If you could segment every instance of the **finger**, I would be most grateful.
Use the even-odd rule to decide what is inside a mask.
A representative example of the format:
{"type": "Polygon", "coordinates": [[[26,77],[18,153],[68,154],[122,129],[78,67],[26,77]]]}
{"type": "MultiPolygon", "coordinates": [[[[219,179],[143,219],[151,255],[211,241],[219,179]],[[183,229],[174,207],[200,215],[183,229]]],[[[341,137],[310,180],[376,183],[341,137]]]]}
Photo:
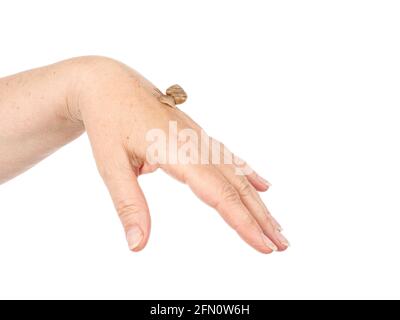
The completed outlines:
{"type": "Polygon", "coordinates": [[[225,147],[226,151],[227,152],[231,153],[233,158],[233,163],[235,167],[241,170],[244,174],[253,187],[258,191],[263,192],[267,191],[271,185],[270,182],[265,179],[259,175],[243,160],[237,156],[235,155],[225,147]]]}
{"type": "Polygon", "coordinates": [[[261,227],[263,231],[277,246],[280,252],[288,248],[289,243],[285,237],[281,234],[279,225],[272,217],[267,208],[261,199],[260,196],[255,189],[243,175],[241,175],[237,168],[231,165],[221,164],[218,168],[230,183],[235,187],[239,194],[242,201],[261,227]]]}
{"type": "MultiPolygon", "coordinates": [[[[234,170],[228,165],[221,165],[220,168],[225,174],[229,181],[235,185],[240,190],[244,188],[252,189],[246,184],[246,181],[238,181],[238,180],[243,180],[242,177],[246,177],[249,183],[258,191],[261,191],[255,187],[256,182],[252,182],[252,180],[258,181],[259,177],[254,171],[250,174],[246,175],[242,173],[241,168],[235,165],[234,170]],[[231,173],[234,172],[234,174],[231,173]]],[[[271,221],[274,226],[277,230],[282,231],[282,227],[278,222],[271,214],[262,200],[259,194],[253,190],[250,190],[253,195],[254,199],[258,202],[267,216],[271,221]]]]}
{"type": "Polygon", "coordinates": [[[226,159],[230,159],[231,163],[243,173],[252,185],[257,191],[264,192],[268,190],[271,185],[267,180],[263,178],[259,175],[242,159],[234,154],[222,143],[214,138],[210,138],[210,143],[212,152],[220,152],[220,157],[226,159]]]}
{"type": "Polygon", "coordinates": [[[257,250],[264,253],[270,253],[278,249],[275,245],[265,234],[257,222],[242,202],[239,195],[236,190],[213,165],[176,165],[174,166],[168,166],[165,170],[176,178],[188,184],[194,193],[203,201],[217,210],[223,218],[232,228],[238,232],[242,239],[257,250]]]}
{"type": "Polygon", "coordinates": [[[248,180],[251,184],[257,191],[264,192],[268,190],[271,185],[270,182],[265,179],[259,175],[254,171],[253,171],[249,174],[245,175],[248,180]]]}
{"type": "MultiPolygon", "coordinates": [[[[202,132],[204,137],[208,137],[209,140],[208,143],[211,149],[214,146],[218,145],[221,152],[223,151],[228,154],[229,153],[233,162],[237,167],[242,169],[246,168],[247,174],[245,174],[249,181],[254,187],[257,191],[264,192],[268,190],[271,185],[269,181],[265,179],[255,172],[247,163],[237,156],[232,153],[225,145],[216,139],[208,136],[204,130],[189,116],[184,112],[177,108],[176,110],[179,115],[189,123],[190,123],[192,127],[196,129],[198,132],[202,132]]],[[[221,155],[224,156],[223,152],[221,155]]]]}
{"type": "MultiPolygon", "coordinates": [[[[268,190],[271,186],[271,183],[259,175],[250,167],[245,164],[246,169],[247,168],[243,174],[244,178],[245,176],[249,182],[256,190],[260,192],[264,192],[268,190]]],[[[243,166],[239,166],[235,165],[239,170],[244,167],[243,166]]]]}
{"type": "Polygon", "coordinates": [[[143,193],[139,185],[135,171],[130,162],[127,154],[122,150],[114,150],[111,157],[105,158],[97,157],[99,171],[110,193],[116,209],[125,231],[129,249],[136,252],[142,250],[145,246],[148,240],[150,232],[150,216],[148,206],[143,193]]]}

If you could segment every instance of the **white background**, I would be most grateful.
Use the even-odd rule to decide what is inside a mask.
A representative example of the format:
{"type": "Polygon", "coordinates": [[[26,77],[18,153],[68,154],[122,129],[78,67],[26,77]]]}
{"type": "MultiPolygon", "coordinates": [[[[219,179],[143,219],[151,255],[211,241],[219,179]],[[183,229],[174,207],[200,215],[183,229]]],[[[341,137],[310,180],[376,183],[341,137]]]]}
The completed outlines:
{"type": "Polygon", "coordinates": [[[97,174],[87,138],[83,136],[21,176],[0,186],[0,298],[252,298],[263,299],[298,298],[400,298],[400,201],[399,109],[400,105],[400,5],[398,1],[73,1],[10,1],[0,3],[0,72],[2,76],[76,56],[94,54],[113,57],[134,67],[162,89],[174,83],[180,83],[190,95],[184,109],[211,134],[224,142],[272,182],[273,186],[263,197],[284,228],[292,246],[287,252],[265,256],[244,244],[213,210],[204,205],[185,187],[160,172],[140,178],[149,202],[153,221],[152,234],[147,249],[137,254],[129,252],[121,227],[106,190],[97,174]]]}

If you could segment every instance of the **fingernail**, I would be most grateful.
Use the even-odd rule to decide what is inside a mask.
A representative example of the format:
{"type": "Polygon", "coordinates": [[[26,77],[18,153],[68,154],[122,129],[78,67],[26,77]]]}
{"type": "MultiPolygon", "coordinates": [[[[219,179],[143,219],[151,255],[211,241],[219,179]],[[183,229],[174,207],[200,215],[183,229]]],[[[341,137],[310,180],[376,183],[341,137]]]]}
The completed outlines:
{"type": "Polygon", "coordinates": [[[141,229],[136,225],[130,229],[129,230],[126,235],[128,243],[129,249],[132,250],[133,250],[139,246],[139,245],[142,241],[143,237],[143,233],[141,229]]]}
{"type": "Polygon", "coordinates": [[[288,240],[279,232],[276,232],[276,236],[280,243],[285,246],[288,247],[290,246],[290,244],[288,240]]]}
{"type": "Polygon", "coordinates": [[[271,183],[262,177],[258,175],[257,176],[260,182],[268,186],[269,187],[273,186],[272,185],[271,183]]]}
{"type": "Polygon", "coordinates": [[[262,238],[266,246],[268,247],[273,251],[277,251],[278,249],[277,247],[266,235],[262,234],[261,233],[262,237],[262,238]]]}

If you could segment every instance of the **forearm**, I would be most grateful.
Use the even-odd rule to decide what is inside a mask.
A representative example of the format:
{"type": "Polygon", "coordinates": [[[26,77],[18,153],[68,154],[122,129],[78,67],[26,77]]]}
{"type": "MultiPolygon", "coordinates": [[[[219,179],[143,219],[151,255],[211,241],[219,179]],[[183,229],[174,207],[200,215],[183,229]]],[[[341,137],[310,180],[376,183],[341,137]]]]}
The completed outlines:
{"type": "Polygon", "coordinates": [[[69,106],[76,104],[76,87],[79,82],[76,61],[68,60],[56,64],[28,71],[0,79],[0,183],[4,182],[26,170],[62,146],[80,135],[84,130],[83,124],[79,121],[73,121],[69,115],[69,106]]]}

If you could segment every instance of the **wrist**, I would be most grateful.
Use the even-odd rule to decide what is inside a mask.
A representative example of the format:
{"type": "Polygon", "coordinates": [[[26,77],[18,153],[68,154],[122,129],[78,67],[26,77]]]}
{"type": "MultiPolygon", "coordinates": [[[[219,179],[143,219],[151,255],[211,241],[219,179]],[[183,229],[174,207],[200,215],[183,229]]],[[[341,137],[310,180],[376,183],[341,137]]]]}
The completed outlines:
{"type": "Polygon", "coordinates": [[[153,98],[158,94],[153,85],[134,70],[122,63],[107,57],[97,56],[85,56],[76,58],[70,59],[71,69],[71,77],[68,92],[68,101],[65,114],[73,122],[81,123],[85,126],[94,119],[98,119],[103,116],[108,118],[112,115],[117,115],[116,110],[121,105],[128,105],[132,108],[135,108],[137,112],[144,111],[139,108],[144,105],[149,98],[153,98]]]}

